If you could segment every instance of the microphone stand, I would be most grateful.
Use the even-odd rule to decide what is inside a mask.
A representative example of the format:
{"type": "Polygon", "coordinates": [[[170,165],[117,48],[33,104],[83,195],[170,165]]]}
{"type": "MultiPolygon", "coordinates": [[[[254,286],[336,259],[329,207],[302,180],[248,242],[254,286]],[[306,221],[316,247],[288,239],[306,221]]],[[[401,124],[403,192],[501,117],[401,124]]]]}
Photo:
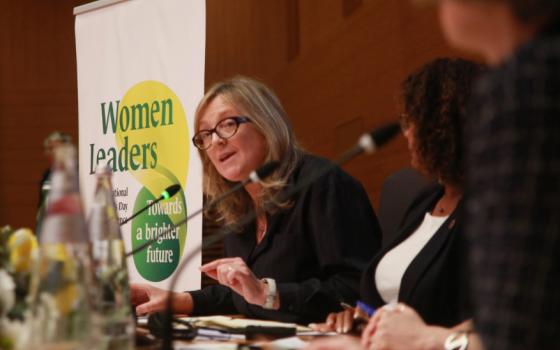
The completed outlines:
{"type": "Polygon", "coordinates": [[[224,198],[237,191],[247,184],[251,180],[245,180],[242,182],[240,182],[227,191],[223,193],[207,204],[207,205],[200,208],[190,214],[184,219],[175,224],[173,224],[171,228],[167,230],[163,230],[160,234],[156,235],[153,239],[149,240],[137,247],[126,253],[125,256],[126,257],[132,256],[141,251],[145,249],[149,246],[154,243],[163,235],[167,233],[173,229],[181,226],[186,223],[193,218],[199,215],[206,209],[212,207],[216,204],[223,200],[224,198]]]}
{"type": "Polygon", "coordinates": [[[255,171],[251,172],[250,176],[246,179],[238,183],[231,188],[214,199],[205,206],[202,207],[189,215],[184,219],[175,224],[166,230],[164,230],[154,237],[153,239],[149,240],[125,254],[126,257],[132,256],[146,248],[157,241],[161,237],[177,227],[179,227],[186,223],[193,218],[200,214],[205,210],[213,207],[228,196],[244,187],[246,185],[251,182],[258,182],[262,179],[268,177],[279,166],[279,162],[273,161],[264,165],[255,171]]]}
{"type": "Polygon", "coordinates": [[[171,186],[170,186],[164,190],[159,198],[152,202],[148,205],[144,207],[140,210],[135,213],[131,216],[123,221],[124,222],[119,223],[119,226],[122,226],[145,211],[161,201],[165,199],[168,199],[172,197],[181,189],[180,185],[176,184],[171,186]]]}

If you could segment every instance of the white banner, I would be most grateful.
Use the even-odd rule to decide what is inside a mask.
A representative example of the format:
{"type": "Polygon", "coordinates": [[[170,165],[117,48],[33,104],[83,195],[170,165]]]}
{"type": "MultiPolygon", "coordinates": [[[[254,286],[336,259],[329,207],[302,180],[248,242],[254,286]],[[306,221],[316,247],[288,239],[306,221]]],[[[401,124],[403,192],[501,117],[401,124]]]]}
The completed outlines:
{"type": "MultiPolygon", "coordinates": [[[[75,8],[76,19],[75,24],[78,74],[79,114],[79,161],[81,190],[87,215],[93,197],[96,166],[108,164],[113,168],[114,195],[121,222],[157,198],[164,189],[173,184],[180,184],[183,190],[173,197],[158,204],[122,227],[127,252],[151,239],[202,206],[202,166],[197,152],[190,140],[193,134],[195,108],[204,91],[205,27],[205,0],[145,0],[111,1],[103,0],[75,8]]],[[[148,282],[163,288],[168,288],[169,281],[179,262],[200,244],[202,235],[202,216],[171,231],[149,247],[128,260],[131,281],[148,282]]],[[[181,275],[177,290],[200,289],[200,271],[201,258],[199,252],[181,275]]]]}

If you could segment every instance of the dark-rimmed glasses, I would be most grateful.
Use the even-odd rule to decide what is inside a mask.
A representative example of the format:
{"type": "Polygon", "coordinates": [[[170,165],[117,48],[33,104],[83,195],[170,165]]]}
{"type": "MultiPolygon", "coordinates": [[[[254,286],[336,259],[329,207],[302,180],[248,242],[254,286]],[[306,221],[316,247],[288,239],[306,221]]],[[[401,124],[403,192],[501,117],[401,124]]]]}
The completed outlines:
{"type": "Polygon", "coordinates": [[[244,116],[234,116],[223,119],[217,123],[213,129],[201,130],[193,136],[192,141],[195,146],[196,147],[201,150],[205,150],[209,148],[212,144],[212,134],[216,133],[218,137],[224,139],[228,139],[235,135],[238,129],[240,124],[250,122],[249,118],[244,116]]]}

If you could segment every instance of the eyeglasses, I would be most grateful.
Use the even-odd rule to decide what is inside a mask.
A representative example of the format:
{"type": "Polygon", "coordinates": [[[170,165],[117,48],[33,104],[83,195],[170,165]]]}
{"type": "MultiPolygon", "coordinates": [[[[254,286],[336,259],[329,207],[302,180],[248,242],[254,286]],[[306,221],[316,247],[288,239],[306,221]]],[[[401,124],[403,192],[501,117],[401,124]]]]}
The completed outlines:
{"type": "Polygon", "coordinates": [[[212,134],[215,133],[222,139],[228,139],[235,135],[238,130],[240,124],[246,123],[250,122],[249,118],[244,116],[232,116],[219,121],[213,129],[202,130],[195,134],[192,140],[193,144],[200,150],[205,150],[209,148],[212,144],[212,134]]]}

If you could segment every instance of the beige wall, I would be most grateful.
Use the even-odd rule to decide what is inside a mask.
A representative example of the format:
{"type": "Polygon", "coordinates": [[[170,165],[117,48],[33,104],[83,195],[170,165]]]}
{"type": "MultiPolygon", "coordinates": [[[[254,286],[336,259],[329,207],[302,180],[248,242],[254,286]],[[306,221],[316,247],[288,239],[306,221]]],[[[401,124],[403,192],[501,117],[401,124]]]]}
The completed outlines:
{"type": "MultiPolygon", "coordinates": [[[[451,54],[438,31],[437,18],[433,10],[416,8],[404,0],[207,0],[207,52],[206,85],[235,74],[244,74],[260,78],[274,88],[283,101],[300,140],[309,151],[332,158],[350,144],[359,134],[394,118],[396,114],[395,99],[399,82],[409,70],[434,57],[451,54]]],[[[48,163],[42,152],[42,140],[51,130],[67,131],[77,138],[77,106],[75,54],[72,7],[88,1],[68,0],[2,0],[0,15],[0,225],[33,226],[37,201],[38,182],[48,163]]],[[[357,159],[344,168],[364,183],[376,207],[381,180],[392,171],[407,164],[408,158],[403,137],[375,156],[357,159]]]]}

